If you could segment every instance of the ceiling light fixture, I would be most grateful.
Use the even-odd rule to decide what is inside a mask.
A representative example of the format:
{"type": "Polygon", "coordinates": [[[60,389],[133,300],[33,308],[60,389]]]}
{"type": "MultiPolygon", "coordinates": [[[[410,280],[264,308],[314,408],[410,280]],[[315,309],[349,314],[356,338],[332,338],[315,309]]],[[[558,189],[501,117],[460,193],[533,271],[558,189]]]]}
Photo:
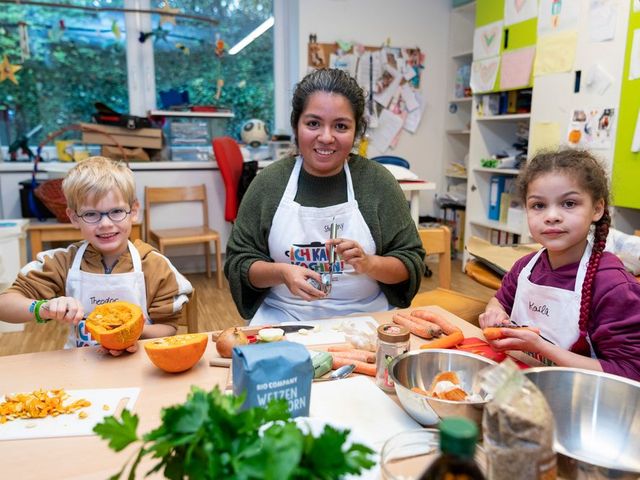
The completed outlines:
{"type": "Polygon", "coordinates": [[[234,55],[238,53],[274,25],[274,18],[275,17],[271,16],[249,34],[236,44],[228,51],[229,55],[234,55]]]}

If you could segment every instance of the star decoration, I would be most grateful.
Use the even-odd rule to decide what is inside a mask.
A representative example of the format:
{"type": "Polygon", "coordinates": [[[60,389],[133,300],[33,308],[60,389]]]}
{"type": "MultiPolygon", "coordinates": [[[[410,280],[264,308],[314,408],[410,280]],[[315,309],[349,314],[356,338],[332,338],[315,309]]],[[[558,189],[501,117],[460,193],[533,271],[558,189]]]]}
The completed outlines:
{"type": "Polygon", "coordinates": [[[165,2],[163,7],[159,10],[161,11],[160,24],[161,25],[165,23],[170,23],[176,26],[175,14],[180,13],[180,9],[176,8],[171,8],[168,3],[165,2]]]}
{"type": "Polygon", "coordinates": [[[4,55],[3,61],[0,65],[0,83],[7,79],[11,80],[14,84],[18,85],[18,81],[15,75],[15,73],[22,69],[22,65],[13,65],[9,62],[8,57],[4,55]]]}

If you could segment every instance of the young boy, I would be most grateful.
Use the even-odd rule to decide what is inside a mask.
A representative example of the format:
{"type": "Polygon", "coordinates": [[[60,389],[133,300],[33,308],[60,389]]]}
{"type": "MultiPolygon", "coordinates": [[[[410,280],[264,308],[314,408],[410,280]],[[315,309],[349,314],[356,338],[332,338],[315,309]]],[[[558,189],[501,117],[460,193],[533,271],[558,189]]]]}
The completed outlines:
{"type": "MultiPolygon", "coordinates": [[[[141,306],[147,320],[141,338],[149,338],[174,335],[181,310],[193,287],[175,268],[168,259],[144,242],[137,240],[133,243],[128,241],[132,225],[138,216],[139,203],[136,197],[133,173],[123,164],[98,156],[87,159],[70,170],[62,185],[67,202],[67,213],[73,225],[80,229],[84,240],[64,248],[50,250],[39,253],[36,260],[23,267],[13,285],[0,295],[0,320],[15,323],[25,323],[35,319],[39,323],[55,320],[69,325],[69,335],[64,348],[78,347],[96,344],[85,328],[84,318],[99,304],[119,300],[127,301],[141,306]]],[[[120,355],[122,351],[111,351],[111,355],[120,355]]],[[[127,350],[134,351],[138,348],[135,344],[127,350]]]]}

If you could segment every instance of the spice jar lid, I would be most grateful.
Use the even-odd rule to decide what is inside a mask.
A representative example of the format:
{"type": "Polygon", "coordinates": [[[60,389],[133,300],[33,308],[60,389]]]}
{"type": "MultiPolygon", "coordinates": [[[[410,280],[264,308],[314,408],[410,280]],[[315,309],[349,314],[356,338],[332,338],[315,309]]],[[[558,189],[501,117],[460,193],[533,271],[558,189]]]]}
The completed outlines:
{"type": "Polygon", "coordinates": [[[398,325],[393,323],[385,324],[379,326],[377,330],[378,332],[378,338],[383,341],[394,343],[408,341],[410,337],[410,332],[408,328],[403,326],[398,325]]]}

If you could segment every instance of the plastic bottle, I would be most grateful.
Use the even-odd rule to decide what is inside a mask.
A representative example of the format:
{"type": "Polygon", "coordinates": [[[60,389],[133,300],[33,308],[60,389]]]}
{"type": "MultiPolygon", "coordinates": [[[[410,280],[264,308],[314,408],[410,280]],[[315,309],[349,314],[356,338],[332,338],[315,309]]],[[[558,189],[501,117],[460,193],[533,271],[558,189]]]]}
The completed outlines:
{"type": "Polygon", "coordinates": [[[465,417],[446,417],[439,423],[440,445],[441,454],[428,468],[419,479],[422,480],[485,480],[485,477],[476,462],[474,457],[478,433],[478,428],[475,423],[465,417]]]}

